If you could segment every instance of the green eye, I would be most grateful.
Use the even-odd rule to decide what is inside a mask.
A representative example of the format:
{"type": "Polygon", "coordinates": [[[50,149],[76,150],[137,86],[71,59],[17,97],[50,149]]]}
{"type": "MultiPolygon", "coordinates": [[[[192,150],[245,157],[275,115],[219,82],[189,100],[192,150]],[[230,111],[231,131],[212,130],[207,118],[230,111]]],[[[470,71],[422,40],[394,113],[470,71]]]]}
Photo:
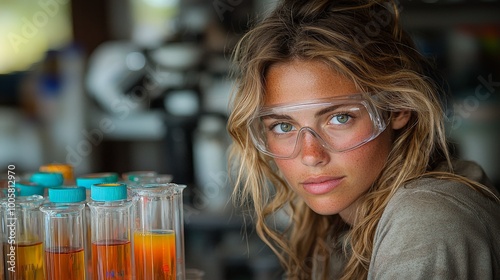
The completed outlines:
{"type": "Polygon", "coordinates": [[[335,124],[345,124],[349,121],[351,117],[349,115],[345,114],[341,114],[337,115],[332,118],[332,122],[335,124]]]}
{"type": "Polygon", "coordinates": [[[294,126],[292,124],[288,123],[279,123],[275,125],[274,125],[272,129],[274,132],[280,134],[287,133],[293,130],[294,128],[294,126]]]}
{"type": "Polygon", "coordinates": [[[279,127],[282,132],[288,132],[292,131],[293,127],[291,124],[287,123],[282,123],[278,125],[280,126],[279,127]]]}

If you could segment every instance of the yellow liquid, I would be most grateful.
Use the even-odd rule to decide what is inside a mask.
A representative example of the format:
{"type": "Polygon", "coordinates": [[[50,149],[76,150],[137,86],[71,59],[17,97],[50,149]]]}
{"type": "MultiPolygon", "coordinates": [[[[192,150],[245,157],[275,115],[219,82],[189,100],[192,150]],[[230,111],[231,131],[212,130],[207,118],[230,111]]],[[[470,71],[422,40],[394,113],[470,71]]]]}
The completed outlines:
{"type": "Polygon", "coordinates": [[[122,240],[115,240],[104,243],[92,243],[92,260],[93,270],[92,277],[97,280],[110,279],[132,279],[131,256],[131,248],[130,241],[122,240]]]}
{"type": "Polygon", "coordinates": [[[86,262],[88,279],[93,279],[92,276],[93,271],[92,270],[92,258],[91,249],[92,251],[91,234],[92,236],[90,218],[91,218],[90,214],[90,210],[88,206],[86,206],[85,211],[85,219],[86,235],[85,246],[84,244],[85,250],[85,258],[86,262]]]}
{"type": "Polygon", "coordinates": [[[81,248],[74,249],[70,248],[63,248],[58,250],[59,252],[46,251],[46,261],[47,279],[56,280],[76,280],[85,279],[85,270],[84,257],[85,259],[84,250],[81,248]]]}
{"type": "Polygon", "coordinates": [[[156,231],[152,232],[134,232],[134,255],[136,274],[136,279],[138,280],[159,279],[172,280],[176,279],[176,260],[175,233],[172,231],[156,231]]]}
{"type": "Polygon", "coordinates": [[[11,248],[11,245],[7,243],[3,243],[3,252],[5,276],[7,280],[45,280],[44,263],[44,258],[43,245],[42,241],[37,243],[25,244],[21,243],[13,246],[15,248],[11,248]],[[14,253],[13,257],[8,255],[14,253]]]}

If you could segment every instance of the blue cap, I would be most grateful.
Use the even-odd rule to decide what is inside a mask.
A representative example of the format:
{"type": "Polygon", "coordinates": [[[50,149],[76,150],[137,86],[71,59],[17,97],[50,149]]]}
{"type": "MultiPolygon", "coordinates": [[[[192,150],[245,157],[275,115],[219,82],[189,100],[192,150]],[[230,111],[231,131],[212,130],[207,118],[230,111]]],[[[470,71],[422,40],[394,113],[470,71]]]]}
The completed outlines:
{"type": "Polygon", "coordinates": [[[50,188],[48,189],[48,193],[49,201],[55,203],[75,203],[82,202],[86,200],[86,189],[83,187],[69,187],[67,188],[50,188]]]}
{"type": "Polygon", "coordinates": [[[45,188],[37,183],[22,181],[15,183],[15,187],[18,191],[17,195],[20,196],[41,195],[42,195],[43,197],[45,188]]]}
{"type": "Polygon", "coordinates": [[[62,173],[54,172],[37,172],[32,174],[30,178],[30,182],[36,183],[41,186],[44,187],[58,187],[63,185],[64,181],[64,179],[62,173]]]}
{"type": "Polygon", "coordinates": [[[127,199],[127,188],[125,184],[117,183],[103,183],[101,184],[95,184],[91,186],[91,199],[95,201],[115,201],[120,200],[127,199]]]}
{"type": "Polygon", "coordinates": [[[92,173],[81,176],[79,176],[79,178],[86,179],[103,179],[108,183],[114,183],[118,182],[119,177],[118,173],[112,172],[103,172],[101,173],[92,173]]]}
{"type": "Polygon", "coordinates": [[[110,183],[114,183],[118,182],[119,177],[118,173],[113,172],[109,172],[107,173],[99,173],[89,174],[92,175],[97,176],[101,176],[105,178],[106,178],[107,182],[110,183]]]}
{"type": "Polygon", "coordinates": [[[109,183],[107,180],[109,180],[105,177],[77,177],[76,180],[76,185],[80,187],[83,187],[87,189],[90,189],[92,185],[96,184],[109,183]]]}
{"type": "Polygon", "coordinates": [[[155,171],[134,171],[132,172],[128,172],[123,174],[124,179],[126,180],[133,181],[133,182],[137,181],[143,176],[152,176],[157,175],[157,172],[155,171]]]}

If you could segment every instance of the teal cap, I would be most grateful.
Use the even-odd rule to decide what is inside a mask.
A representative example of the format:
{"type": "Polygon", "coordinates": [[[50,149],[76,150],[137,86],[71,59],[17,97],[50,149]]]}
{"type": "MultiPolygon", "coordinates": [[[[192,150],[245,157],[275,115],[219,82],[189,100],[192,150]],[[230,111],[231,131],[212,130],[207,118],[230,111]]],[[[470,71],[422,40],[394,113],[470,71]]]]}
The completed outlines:
{"type": "Polygon", "coordinates": [[[95,201],[115,201],[120,200],[127,199],[127,187],[125,184],[117,183],[102,183],[100,184],[95,184],[91,186],[91,199],[95,201]]]}
{"type": "Polygon", "coordinates": [[[118,182],[119,177],[118,173],[112,172],[104,172],[100,173],[92,173],[81,176],[78,178],[87,179],[101,179],[105,180],[104,182],[110,183],[114,183],[118,182]]]}
{"type": "Polygon", "coordinates": [[[32,182],[21,181],[15,183],[15,187],[17,190],[17,196],[21,196],[42,195],[43,197],[45,188],[42,186],[36,183],[32,182]]]}
{"type": "Polygon", "coordinates": [[[64,179],[62,173],[52,172],[37,172],[32,174],[30,178],[30,182],[36,183],[41,186],[44,187],[58,187],[63,185],[64,181],[64,179]]]}
{"type": "Polygon", "coordinates": [[[133,172],[129,172],[125,173],[122,175],[124,180],[126,180],[134,182],[138,181],[142,176],[152,176],[157,175],[157,172],[153,171],[131,171],[133,172]]]}
{"type": "Polygon", "coordinates": [[[48,189],[48,193],[49,201],[55,203],[75,203],[82,202],[86,200],[86,189],[83,187],[68,187],[66,188],[50,188],[48,189]]]}
{"type": "Polygon", "coordinates": [[[102,176],[107,179],[107,182],[110,183],[114,183],[118,182],[119,178],[119,177],[118,173],[113,172],[110,172],[106,173],[96,173],[92,175],[98,175],[102,176]]]}
{"type": "Polygon", "coordinates": [[[80,187],[83,187],[87,189],[90,189],[92,185],[96,184],[109,183],[106,177],[77,177],[76,180],[76,185],[80,187]]]}

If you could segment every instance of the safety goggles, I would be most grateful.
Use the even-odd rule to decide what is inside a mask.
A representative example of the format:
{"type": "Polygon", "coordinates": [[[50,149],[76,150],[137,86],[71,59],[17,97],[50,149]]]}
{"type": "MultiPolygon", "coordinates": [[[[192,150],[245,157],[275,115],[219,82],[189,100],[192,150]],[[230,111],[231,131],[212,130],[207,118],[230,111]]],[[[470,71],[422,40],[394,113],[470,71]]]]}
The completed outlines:
{"type": "Polygon", "coordinates": [[[249,132],[255,146],[263,153],[275,158],[288,159],[296,157],[302,146],[301,143],[308,133],[315,137],[326,150],[333,152],[345,152],[356,148],[376,138],[387,126],[385,121],[373,103],[372,96],[366,93],[331,98],[311,100],[307,102],[263,107],[248,123],[249,132]]]}

